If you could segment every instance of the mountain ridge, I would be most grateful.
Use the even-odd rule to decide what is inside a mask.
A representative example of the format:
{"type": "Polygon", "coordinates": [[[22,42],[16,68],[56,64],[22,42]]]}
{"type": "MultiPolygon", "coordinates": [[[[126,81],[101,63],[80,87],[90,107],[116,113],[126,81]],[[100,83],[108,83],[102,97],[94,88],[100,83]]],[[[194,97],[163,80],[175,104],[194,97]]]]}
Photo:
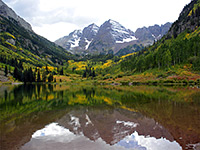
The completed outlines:
{"type": "MultiPolygon", "coordinates": [[[[73,47],[74,43],[69,40],[76,40],[69,36],[75,31],[71,32],[68,36],[65,36],[55,41],[55,43],[61,46],[66,50],[69,51],[74,54],[81,54],[85,55],[90,54],[106,54],[111,53],[116,54],[121,50],[126,47],[130,45],[136,45],[140,46],[141,44],[144,46],[152,45],[155,41],[159,40],[162,36],[164,36],[169,29],[171,25],[169,22],[163,25],[156,25],[147,27],[139,28],[134,32],[129,29],[127,29],[118,22],[111,19],[110,19],[106,21],[99,27],[97,26],[95,34],[93,34],[92,39],[91,37],[89,41],[79,40],[77,43],[75,47],[73,47]]],[[[93,24],[92,24],[83,29],[82,32],[86,29],[93,24]]],[[[82,35],[78,38],[82,39],[82,35]]]]}
{"type": "Polygon", "coordinates": [[[5,18],[9,19],[11,18],[15,20],[22,26],[26,29],[32,32],[34,32],[32,29],[31,25],[22,18],[15,13],[11,8],[7,7],[7,5],[1,0],[0,1],[0,15],[4,16],[5,18]]]}

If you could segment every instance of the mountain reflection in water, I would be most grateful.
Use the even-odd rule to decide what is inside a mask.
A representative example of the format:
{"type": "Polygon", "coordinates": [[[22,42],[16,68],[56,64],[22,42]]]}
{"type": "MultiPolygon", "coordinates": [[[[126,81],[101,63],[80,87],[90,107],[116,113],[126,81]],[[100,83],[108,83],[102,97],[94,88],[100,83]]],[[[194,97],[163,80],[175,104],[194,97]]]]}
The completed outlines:
{"type": "Polygon", "coordinates": [[[160,87],[153,87],[139,86],[135,87],[113,86],[78,86],[56,85],[22,85],[20,86],[4,86],[0,87],[0,104],[1,122],[0,127],[1,131],[0,140],[1,149],[7,149],[12,150],[21,148],[23,150],[37,150],[42,149],[53,150],[78,149],[82,150],[87,149],[115,149],[119,150],[132,149],[146,150],[151,149],[156,150],[175,149],[198,149],[200,142],[200,90],[197,88],[180,87],[176,88],[160,87]]]}
{"type": "Polygon", "coordinates": [[[55,143],[59,143],[56,145],[56,149],[62,149],[66,147],[73,150],[78,148],[83,149],[95,149],[99,150],[106,149],[137,149],[141,150],[152,149],[156,150],[157,149],[181,149],[180,145],[176,142],[172,142],[173,138],[167,130],[152,119],[144,117],[140,113],[132,112],[120,109],[112,110],[113,109],[107,110],[102,108],[100,109],[96,108],[88,109],[90,108],[79,107],[79,109],[75,109],[64,116],[55,123],[51,123],[44,128],[35,132],[32,136],[31,141],[25,145],[22,149],[26,150],[39,149],[46,147],[47,149],[51,149],[55,148],[55,143]],[[160,138],[156,139],[155,137],[167,137],[165,138],[160,138]],[[141,133],[143,135],[137,135],[141,133]],[[171,141],[170,143],[169,138],[171,141]]]}

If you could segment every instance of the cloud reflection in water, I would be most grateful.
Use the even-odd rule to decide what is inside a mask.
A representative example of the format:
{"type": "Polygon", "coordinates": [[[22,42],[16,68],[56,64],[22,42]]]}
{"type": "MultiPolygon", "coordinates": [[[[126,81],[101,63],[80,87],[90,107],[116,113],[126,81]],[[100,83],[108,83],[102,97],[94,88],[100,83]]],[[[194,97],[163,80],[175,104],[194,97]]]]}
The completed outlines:
{"type": "Polygon", "coordinates": [[[35,149],[35,150],[39,149],[45,145],[45,148],[50,149],[51,145],[57,143],[57,149],[60,150],[67,147],[67,148],[74,149],[78,147],[81,149],[90,149],[94,148],[98,150],[99,149],[104,149],[115,150],[113,149],[122,150],[153,150],[165,150],[172,149],[181,150],[181,149],[180,145],[176,142],[171,142],[168,140],[164,138],[157,139],[153,137],[147,137],[140,135],[136,131],[130,135],[121,140],[117,143],[113,145],[105,144],[107,143],[100,138],[95,141],[92,141],[83,135],[83,133],[79,134],[75,134],[73,133],[68,129],[61,126],[57,123],[52,123],[37,131],[32,135],[32,137],[31,141],[22,147],[23,150],[30,149],[30,150],[35,149]],[[40,145],[43,144],[43,146],[40,145]]]}

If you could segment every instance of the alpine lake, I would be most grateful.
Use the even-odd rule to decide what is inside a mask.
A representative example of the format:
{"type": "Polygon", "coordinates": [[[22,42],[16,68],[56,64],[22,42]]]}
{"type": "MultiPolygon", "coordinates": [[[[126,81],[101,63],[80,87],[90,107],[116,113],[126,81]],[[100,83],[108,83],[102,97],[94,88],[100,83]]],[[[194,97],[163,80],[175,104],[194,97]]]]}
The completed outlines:
{"type": "Polygon", "coordinates": [[[200,88],[197,86],[188,87],[176,86],[125,86],[103,85],[73,85],[39,84],[29,84],[25,85],[0,85],[0,150],[14,150],[18,149],[23,150],[165,150],[200,149],[200,88]]]}

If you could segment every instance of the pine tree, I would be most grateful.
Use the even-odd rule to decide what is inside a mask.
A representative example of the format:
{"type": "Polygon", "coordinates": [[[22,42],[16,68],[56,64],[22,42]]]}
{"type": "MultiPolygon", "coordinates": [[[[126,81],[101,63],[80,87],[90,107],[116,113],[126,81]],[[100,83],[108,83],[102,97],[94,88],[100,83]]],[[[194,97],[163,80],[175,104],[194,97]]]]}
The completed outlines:
{"type": "Polygon", "coordinates": [[[36,81],[36,68],[35,71],[33,73],[33,79],[35,83],[36,81]]]}
{"type": "Polygon", "coordinates": [[[63,68],[63,66],[60,71],[60,75],[64,75],[63,68]]]}
{"type": "Polygon", "coordinates": [[[47,64],[46,66],[45,70],[46,68],[46,72],[48,75],[49,72],[47,64]]]}
{"type": "Polygon", "coordinates": [[[94,69],[93,69],[92,73],[92,77],[96,77],[96,75],[94,69]]]}
{"type": "Polygon", "coordinates": [[[29,69],[30,82],[35,82],[34,75],[34,74],[31,67],[29,69]]]}
{"type": "Polygon", "coordinates": [[[59,67],[57,67],[57,74],[59,74],[59,67]]]}
{"type": "Polygon", "coordinates": [[[87,76],[86,71],[84,71],[83,76],[81,77],[86,78],[86,74],[87,76]]]}
{"type": "Polygon", "coordinates": [[[50,74],[48,78],[48,82],[52,82],[53,80],[53,74],[50,74]]]}
{"type": "Polygon", "coordinates": [[[14,73],[13,77],[16,79],[18,79],[18,68],[16,67],[15,66],[14,73]]]}
{"type": "Polygon", "coordinates": [[[42,76],[42,82],[46,82],[47,76],[46,78],[46,73],[43,73],[42,76]]]}
{"type": "Polygon", "coordinates": [[[11,73],[11,67],[9,65],[8,72],[11,73]]]}
{"type": "Polygon", "coordinates": [[[5,71],[5,75],[6,77],[8,73],[8,69],[6,64],[5,68],[4,73],[5,71]]]}
{"type": "Polygon", "coordinates": [[[40,70],[38,70],[37,78],[37,82],[41,82],[40,74],[40,70]]]}

